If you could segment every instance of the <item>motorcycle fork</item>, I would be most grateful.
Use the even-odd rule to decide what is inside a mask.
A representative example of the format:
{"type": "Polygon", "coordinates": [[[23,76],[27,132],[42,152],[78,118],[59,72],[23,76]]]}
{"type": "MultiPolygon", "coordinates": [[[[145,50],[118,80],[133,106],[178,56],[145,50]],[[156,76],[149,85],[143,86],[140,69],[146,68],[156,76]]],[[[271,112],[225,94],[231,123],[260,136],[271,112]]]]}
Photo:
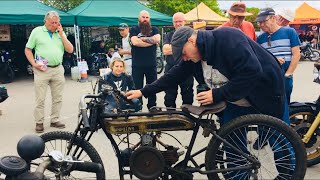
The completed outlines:
{"type": "Polygon", "coordinates": [[[311,138],[313,134],[318,127],[320,123],[320,112],[318,112],[318,113],[310,128],[309,128],[307,132],[304,136],[302,140],[304,143],[308,143],[308,142],[311,138]]]}

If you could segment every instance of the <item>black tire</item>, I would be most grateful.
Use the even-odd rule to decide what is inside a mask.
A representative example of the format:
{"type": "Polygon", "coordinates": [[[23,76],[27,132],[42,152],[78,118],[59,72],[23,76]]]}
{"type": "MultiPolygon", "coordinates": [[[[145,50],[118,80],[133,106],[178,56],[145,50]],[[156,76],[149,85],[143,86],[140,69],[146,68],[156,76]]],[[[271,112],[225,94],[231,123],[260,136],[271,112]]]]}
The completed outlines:
{"type": "Polygon", "coordinates": [[[63,62],[63,66],[65,71],[65,74],[69,74],[67,75],[71,74],[71,68],[72,66],[70,62],[68,61],[70,60],[65,60],[65,62],[63,62]]]}
{"type": "MultiPolygon", "coordinates": [[[[40,137],[44,140],[45,144],[45,151],[41,157],[33,161],[34,164],[39,164],[48,157],[49,152],[55,150],[62,151],[63,155],[67,155],[67,147],[73,135],[72,133],[59,131],[55,131],[53,132],[49,132],[41,135],[40,137]]],[[[88,142],[83,140],[79,137],[76,137],[74,143],[72,147],[71,154],[75,157],[81,153],[80,157],[77,159],[91,162],[99,163],[103,166],[103,162],[102,162],[101,158],[95,148],[88,142]],[[79,148],[74,156],[73,153],[76,148],[79,148]]],[[[92,179],[105,180],[105,172],[104,167],[103,171],[99,173],[81,172],[77,171],[73,171],[69,174],[63,177],[65,179],[71,178],[86,179],[92,179]]],[[[55,174],[51,171],[47,169],[44,173],[47,177],[55,178],[55,174]]]]}
{"type": "MultiPolygon", "coordinates": [[[[296,107],[290,107],[289,115],[290,115],[291,126],[295,129],[300,136],[302,139],[313,122],[314,121],[317,114],[316,115],[317,112],[313,110],[310,106],[298,106],[296,107]]],[[[311,138],[308,143],[305,144],[306,149],[307,153],[307,166],[310,167],[312,166],[320,163],[320,150],[319,152],[320,146],[319,138],[319,134],[320,133],[314,132],[313,136],[311,138]]],[[[318,132],[319,132],[319,126],[318,128],[318,132]]]]}
{"type": "MultiPolygon", "coordinates": [[[[280,178],[280,176],[285,179],[303,179],[306,172],[306,152],[303,143],[296,132],[291,128],[280,120],[270,116],[259,114],[249,115],[239,117],[222,126],[217,133],[221,137],[238,148],[238,149],[252,157],[259,160],[261,167],[257,169],[259,173],[254,176],[253,169],[240,171],[235,170],[231,172],[237,172],[233,178],[236,179],[240,179],[245,175],[251,175],[251,178],[258,179],[273,179],[280,178]],[[279,167],[288,175],[278,174],[275,161],[279,167]],[[261,144],[266,143],[267,146],[258,146],[255,150],[254,145],[256,141],[261,142],[261,144]],[[275,151],[278,153],[279,158],[273,161],[268,157],[273,157],[275,151]],[[244,143],[246,144],[236,144],[235,141],[241,140],[241,137],[247,138],[240,142],[244,143]],[[268,150],[272,152],[271,154],[265,154],[268,150]],[[268,164],[273,165],[273,170],[270,165],[266,168],[268,164]],[[267,172],[261,173],[264,169],[267,172]],[[250,137],[253,137],[252,141],[250,141],[250,137]],[[233,137],[237,138],[239,139],[233,139],[233,137]],[[271,142],[272,139],[276,141],[271,142]]],[[[228,152],[228,145],[224,144],[221,140],[213,136],[208,145],[205,158],[206,170],[221,169],[225,169],[227,166],[232,167],[239,167],[245,164],[253,164],[240,154],[233,151],[228,152]],[[228,160],[226,154],[229,154],[228,160]],[[231,156],[236,156],[236,158],[230,157],[231,156]]],[[[208,179],[224,179],[227,174],[225,173],[214,173],[208,175],[208,179]]],[[[251,179],[246,176],[242,179],[251,179]]]]}
{"type": "Polygon", "coordinates": [[[157,60],[157,74],[159,74],[163,71],[164,67],[164,63],[161,57],[158,57],[157,60]]]}
{"type": "Polygon", "coordinates": [[[14,80],[15,76],[15,73],[13,69],[7,64],[6,64],[4,68],[4,69],[3,73],[4,77],[3,83],[10,83],[14,80]]]}
{"type": "Polygon", "coordinates": [[[313,61],[318,61],[320,58],[320,52],[315,50],[312,50],[312,52],[309,57],[310,60],[313,61]]]}

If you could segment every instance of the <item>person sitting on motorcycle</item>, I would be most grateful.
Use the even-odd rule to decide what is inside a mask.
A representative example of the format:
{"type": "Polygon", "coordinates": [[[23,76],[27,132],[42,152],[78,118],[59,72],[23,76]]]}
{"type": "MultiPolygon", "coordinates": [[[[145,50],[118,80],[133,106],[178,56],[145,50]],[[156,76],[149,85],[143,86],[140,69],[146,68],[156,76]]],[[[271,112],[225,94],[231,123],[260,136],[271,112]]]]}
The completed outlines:
{"type": "MultiPolygon", "coordinates": [[[[118,90],[122,92],[127,92],[127,91],[135,89],[135,87],[132,76],[127,74],[126,73],[126,66],[124,60],[120,58],[116,57],[115,57],[111,63],[109,65],[112,71],[104,76],[103,79],[99,85],[99,90],[100,92],[103,84],[108,84],[112,86],[113,88],[118,90]]],[[[113,94],[110,93],[106,98],[106,102],[108,102],[108,105],[104,109],[108,112],[115,112],[114,108],[115,109],[119,109],[123,110],[128,109],[133,109],[138,112],[141,108],[141,103],[139,106],[139,100],[137,99],[134,100],[133,103],[129,103],[123,99],[116,99],[113,94]]]]}

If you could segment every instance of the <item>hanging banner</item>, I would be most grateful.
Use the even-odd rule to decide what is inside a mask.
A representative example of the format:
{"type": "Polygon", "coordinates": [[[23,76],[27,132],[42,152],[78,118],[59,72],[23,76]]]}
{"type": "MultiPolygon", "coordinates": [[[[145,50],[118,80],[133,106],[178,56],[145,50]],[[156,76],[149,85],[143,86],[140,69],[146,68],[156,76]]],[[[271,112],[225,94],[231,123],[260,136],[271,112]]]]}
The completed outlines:
{"type": "Polygon", "coordinates": [[[10,26],[11,25],[0,25],[0,41],[11,41],[10,26]]]}

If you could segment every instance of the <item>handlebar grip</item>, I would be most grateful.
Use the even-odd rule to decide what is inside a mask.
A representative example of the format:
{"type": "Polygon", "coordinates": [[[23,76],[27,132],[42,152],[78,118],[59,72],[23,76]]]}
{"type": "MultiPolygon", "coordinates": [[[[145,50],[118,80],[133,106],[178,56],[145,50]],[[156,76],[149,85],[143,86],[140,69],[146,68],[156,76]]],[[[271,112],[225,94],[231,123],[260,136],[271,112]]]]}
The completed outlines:
{"type": "Polygon", "coordinates": [[[103,170],[103,166],[99,163],[89,162],[75,162],[73,165],[73,169],[78,171],[91,172],[98,173],[102,171],[103,170]]]}
{"type": "Polygon", "coordinates": [[[82,118],[83,120],[84,128],[89,129],[90,127],[90,126],[87,114],[87,110],[85,109],[81,109],[82,118]]]}

